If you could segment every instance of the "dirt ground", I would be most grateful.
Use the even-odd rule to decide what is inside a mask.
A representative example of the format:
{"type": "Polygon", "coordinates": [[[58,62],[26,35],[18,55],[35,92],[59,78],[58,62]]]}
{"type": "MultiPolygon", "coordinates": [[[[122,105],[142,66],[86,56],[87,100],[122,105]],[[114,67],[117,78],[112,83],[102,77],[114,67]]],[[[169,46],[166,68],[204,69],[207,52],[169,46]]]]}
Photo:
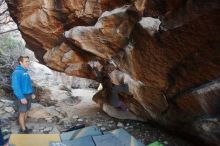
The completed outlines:
{"type": "MultiPolygon", "coordinates": [[[[48,107],[50,112],[54,112],[54,111],[63,116],[54,116],[52,113],[49,117],[43,119],[44,115],[38,115],[37,114],[35,118],[34,112],[28,119],[27,123],[28,127],[33,129],[33,133],[58,133],[62,131],[66,130],[74,126],[78,126],[83,125],[88,126],[95,125],[99,127],[103,131],[110,131],[119,128],[123,128],[136,138],[146,145],[151,143],[155,141],[158,141],[165,145],[170,146],[193,146],[190,142],[183,139],[177,136],[168,134],[167,132],[151,124],[137,121],[127,120],[121,120],[113,118],[101,111],[97,104],[92,101],[92,96],[97,92],[92,89],[75,89],[72,91],[75,98],[71,98],[56,102],[55,104],[47,107],[40,105],[43,109],[47,110],[48,107]]],[[[17,113],[12,109],[13,101],[2,99],[0,101],[0,113],[2,124],[1,123],[2,128],[9,132],[14,133],[19,133],[19,127],[17,123],[17,113]]],[[[33,109],[37,106],[33,106],[38,103],[34,103],[32,107],[33,109]]]]}

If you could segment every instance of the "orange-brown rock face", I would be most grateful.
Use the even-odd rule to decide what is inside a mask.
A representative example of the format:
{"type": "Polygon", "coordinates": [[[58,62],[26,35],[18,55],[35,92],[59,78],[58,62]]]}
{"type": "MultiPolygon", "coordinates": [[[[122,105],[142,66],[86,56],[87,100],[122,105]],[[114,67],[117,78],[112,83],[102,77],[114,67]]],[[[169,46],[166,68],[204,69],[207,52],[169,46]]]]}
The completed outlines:
{"type": "Polygon", "coordinates": [[[100,17],[94,27],[88,26],[90,27],[83,27],[81,26],[75,27],[65,33],[65,37],[67,38],[80,48],[97,56],[106,59],[111,59],[113,55],[114,55],[118,52],[128,44],[131,31],[132,31],[135,24],[138,20],[138,16],[137,11],[133,8],[132,10],[131,6],[123,6],[125,7],[115,9],[111,12],[104,12],[100,17]]]}
{"type": "Polygon", "coordinates": [[[33,50],[40,61],[53,69],[70,74],[97,80],[103,84],[104,89],[94,96],[94,100],[108,113],[113,116],[127,118],[142,120],[153,120],[164,126],[200,137],[206,142],[216,144],[220,143],[220,120],[218,115],[220,114],[220,104],[219,100],[220,94],[220,4],[219,0],[183,0],[110,0],[41,0],[37,1],[27,0],[7,0],[11,15],[18,25],[23,37],[26,41],[28,47],[33,50]],[[115,101],[123,103],[122,109],[130,114],[117,113],[117,110],[112,110],[112,107],[116,107],[115,101]]]}
{"type": "Polygon", "coordinates": [[[93,25],[97,20],[102,13],[106,10],[110,10],[116,7],[122,6],[124,4],[123,0],[104,0],[100,1],[94,0],[57,0],[59,1],[53,0],[39,0],[35,1],[31,0],[26,0],[18,1],[14,0],[7,2],[11,10],[11,14],[14,19],[18,25],[18,26],[22,33],[22,35],[27,42],[27,46],[36,52],[37,57],[43,62],[43,56],[46,51],[62,43],[64,39],[63,34],[65,31],[75,26],[84,25],[82,26],[89,25],[93,25]]]}

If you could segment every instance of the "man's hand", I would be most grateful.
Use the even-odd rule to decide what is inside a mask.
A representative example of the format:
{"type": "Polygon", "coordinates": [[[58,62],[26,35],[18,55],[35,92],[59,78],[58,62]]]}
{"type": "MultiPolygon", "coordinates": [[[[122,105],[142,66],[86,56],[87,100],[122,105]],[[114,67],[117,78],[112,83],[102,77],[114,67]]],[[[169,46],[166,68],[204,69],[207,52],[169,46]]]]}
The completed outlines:
{"type": "Polygon", "coordinates": [[[35,99],[36,97],[36,95],[34,94],[32,94],[32,99],[35,99]]]}
{"type": "Polygon", "coordinates": [[[22,104],[27,104],[27,100],[25,98],[20,100],[22,104]]]}

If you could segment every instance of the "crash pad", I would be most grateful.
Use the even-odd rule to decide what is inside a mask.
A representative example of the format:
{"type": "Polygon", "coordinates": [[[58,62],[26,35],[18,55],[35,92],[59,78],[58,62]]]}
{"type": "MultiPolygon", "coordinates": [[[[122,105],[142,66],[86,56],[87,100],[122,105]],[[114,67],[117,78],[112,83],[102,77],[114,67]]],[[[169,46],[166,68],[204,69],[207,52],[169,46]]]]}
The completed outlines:
{"type": "Polygon", "coordinates": [[[102,135],[102,133],[100,129],[98,127],[94,126],[89,126],[91,127],[88,127],[81,129],[68,132],[65,132],[60,135],[61,139],[61,141],[70,140],[72,140],[80,138],[87,136],[93,136],[102,135]]]}
{"type": "Polygon", "coordinates": [[[110,133],[108,134],[103,135],[95,136],[92,137],[96,146],[124,146],[120,140],[113,135],[113,134],[110,133]]]}
{"type": "MultiPolygon", "coordinates": [[[[131,135],[126,131],[124,129],[120,128],[121,129],[118,129],[111,131],[110,132],[111,133],[122,142],[123,146],[144,146],[144,144],[137,140],[131,135]]],[[[104,134],[107,134],[108,132],[106,133],[104,134]]]]}
{"type": "Polygon", "coordinates": [[[60,141],[60,135],[58,134],[11,134],[9,141],[9,144],[16,146],[48,146],[51,140],[52,141],[60,141]]]}
{"type": "Polygon", "coordinates": [[[96,146],[91,136],[87,136],[73,140],[67,140],[60,142],[51,142],[49,146],[96,146]]]}
{"type": "Polygon", "coordinates": [[[156,141],[152,143],[147,145],[148,146],[165,146],[158,141],[156,141]]]}

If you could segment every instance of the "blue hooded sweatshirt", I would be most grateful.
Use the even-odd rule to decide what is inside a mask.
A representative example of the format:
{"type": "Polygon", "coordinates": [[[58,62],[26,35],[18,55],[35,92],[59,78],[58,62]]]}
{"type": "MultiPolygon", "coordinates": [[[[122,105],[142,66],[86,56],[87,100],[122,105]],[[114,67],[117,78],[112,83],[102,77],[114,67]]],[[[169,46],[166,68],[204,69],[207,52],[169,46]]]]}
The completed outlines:
{"type": "Polygon", "coordinates": [[[31,94],[33,93],[32,82],[28,73],[28,70],[24,68],[20,65],[18,65],[15,69],[13,73],[12,74],[12,88],[14,92],[14,93],[18,99],[23,99],[25,98],[25,94],[31,94]]]}

